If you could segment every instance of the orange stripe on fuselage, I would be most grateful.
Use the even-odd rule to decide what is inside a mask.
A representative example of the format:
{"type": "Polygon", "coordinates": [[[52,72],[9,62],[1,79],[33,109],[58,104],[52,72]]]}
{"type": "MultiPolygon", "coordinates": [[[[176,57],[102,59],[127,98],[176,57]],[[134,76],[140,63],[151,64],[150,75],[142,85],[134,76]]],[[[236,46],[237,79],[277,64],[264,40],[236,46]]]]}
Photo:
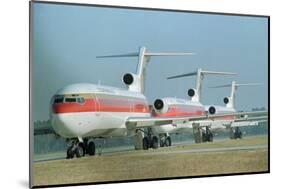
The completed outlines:
{"type": "Polygon", "coordinates": [[[155,117],[175,117],[188,116],[186,117],[193,116],[200,116],[205,115],[205,111],[203,107],[199,107],[186,105],[187,106],[180,106],[174,105],[170,107],[166,113],[154,113],[155,117]]]}
{"type": "Polygon", "coordinates": [[[75,102],[67,102],[55,104],[53,104],[53,113],[59,114],[60,113],[69,113],[88,112],[123,112],[150,113],[149,108],[147,102],[144,100],[135,100],[121,99],[113,98],[115,99],[103,98],[105,99],[99,98],[98,100],[94,99],[85,99],[85,102],[82,104],[75,102]]]}

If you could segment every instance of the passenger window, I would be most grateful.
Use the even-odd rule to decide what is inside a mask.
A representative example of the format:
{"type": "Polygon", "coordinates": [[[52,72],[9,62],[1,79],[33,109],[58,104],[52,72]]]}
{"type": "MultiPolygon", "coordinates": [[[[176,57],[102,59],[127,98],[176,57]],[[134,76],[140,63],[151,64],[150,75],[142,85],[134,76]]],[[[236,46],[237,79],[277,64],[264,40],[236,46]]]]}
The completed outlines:
{"type": "Polygon", "coordinates": [[[86,100],[82,97],[81,97],[77,99],[77,102],[81,104],[83,104],[85,101],[86,100]]]}

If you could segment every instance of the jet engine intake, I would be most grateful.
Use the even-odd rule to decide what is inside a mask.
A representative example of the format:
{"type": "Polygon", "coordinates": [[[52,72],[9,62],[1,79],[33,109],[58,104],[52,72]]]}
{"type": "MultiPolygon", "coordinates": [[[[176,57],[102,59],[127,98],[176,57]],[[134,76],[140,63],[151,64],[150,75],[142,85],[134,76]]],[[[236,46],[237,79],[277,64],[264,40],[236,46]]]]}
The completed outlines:
{"type": "Polygon", "coordinates": [[[153,104],[153,109],[154,109],[156,113],[160,113],[162,114],[167,112],[169,107],[168,108],[168,104],[166,102],[161,99],[156,99],[153,104]]]}
{"type": "Polygon", "coordinates": [[[134,74],[130,73],[126,73],[126,75],[125,73],[123,77],[123,81],[126,85],[130,85],[134,82],[135,78],[134,74]]]}
{"type": "Polygon", "coordinates": [[[192,88],[188,90],[188,96],[191,97],[195,96],[196,92],[196,90],[192,88]]]}
{"type": "Polygon", "coordinates": [[[227,104],[229,103],[229,98],[227,97],[226,96],[223,100],[224,103],[227,104]]]}
{"type": "Polygon", "coordinates": [[[214,106],[210,106],[208,110],[209,114],[213,115],[214,114],[216,113],[216,108],[214,106]]]}

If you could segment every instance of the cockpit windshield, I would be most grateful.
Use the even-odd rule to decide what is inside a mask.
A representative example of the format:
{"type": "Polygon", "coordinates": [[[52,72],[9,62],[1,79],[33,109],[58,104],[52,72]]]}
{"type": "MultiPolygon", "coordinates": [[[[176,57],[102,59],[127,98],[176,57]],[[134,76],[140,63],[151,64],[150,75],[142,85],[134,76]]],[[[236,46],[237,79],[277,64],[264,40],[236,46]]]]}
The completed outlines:
{"type": "Polygon", "coordinates": [[[56,97],[54,101],[54,104],[61,103],[63,103],[63,99],[65,98],[61,97],[56,97]]]}
{"type": "Polygon", "coordinates": [[[65,98],[65,102],[76,102],[78,100],[75,98],[65,98]]]}
{"type": "Polygon", "coordinates": [[[85,101],[84,97],[78,97],[77,95],[73,95],[73,97],[67,97],[59,95],[60,96],[55,96],[54,99],[53,104],[68,103],[76,103],[83,104],[85,101]]]}

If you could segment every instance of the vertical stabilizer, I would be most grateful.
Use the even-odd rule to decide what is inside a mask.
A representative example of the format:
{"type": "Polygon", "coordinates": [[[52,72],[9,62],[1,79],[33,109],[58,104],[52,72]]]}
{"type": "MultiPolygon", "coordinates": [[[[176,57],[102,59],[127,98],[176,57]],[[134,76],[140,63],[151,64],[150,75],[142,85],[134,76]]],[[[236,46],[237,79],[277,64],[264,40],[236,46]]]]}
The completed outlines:
{"type": "Polygon", "coordinates": [[[147,65],[150,60],[152,56],[178,56],[193,55],[193,53],[185,52],[148,52],[145,47],[140,47],[138,52],[123,54],[116,55],[102,56],[97,56],[97,58],[103,58],[124,57],[138,57],[138,63],[136,73],[126,73],[123,77],[123,82],[128,86],[128,90],[136,92],[144,93],[145,85],[146,69],[147,65]]]}
{"type": "Polygon", "coordinates": [[[238,87],[243,86],[251,86],[262,85],[262,83],[237,83],[234,81],[233,80],[231,84],[215,86],[211,88],[220,88],[231,87],[231,88],[230,96],[229,97],[225,97],[224,99],[224,103],[225,103],[227,108],[230,108],[235,109],[236,101],[236,94],[238,87]]]}
{"type": "Polygon", "coordinates": [[[200,68],[195,72],[192,72],[184,74],[172,76],[167,78],[168,79],[172,79],[184,77],[195,76],[196,74],[196,86],[195,90],[190,88],[188,93],[190,97],[191,95],[191,100],[193,101],[200,102],[201,100],[202,86],[203,80],[205,75],[214,75],[219,76],[232,75],[236,75],[236,73],[226,72],[207,71],[205,71],[200,68]],[[192,92],[190,91],[193,90],[192,92]]]}

